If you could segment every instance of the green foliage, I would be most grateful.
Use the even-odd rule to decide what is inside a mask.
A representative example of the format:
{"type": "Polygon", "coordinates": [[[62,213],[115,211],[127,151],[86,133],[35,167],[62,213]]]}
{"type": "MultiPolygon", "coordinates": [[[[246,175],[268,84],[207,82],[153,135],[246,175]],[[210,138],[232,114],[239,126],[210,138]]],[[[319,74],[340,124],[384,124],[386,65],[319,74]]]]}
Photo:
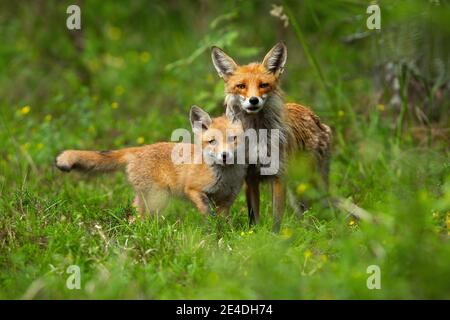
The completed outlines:
{"type": "Polygon", "coordinates": [[[286,29],[283,21],[269,14],[272,2],[231,1],[211,2],[84,1],[82,5],[82,31],[78,34],[65,28],[66,1],[38,1],[3,2],[0,6],[0,192],[0,298],[71,298],[150,298],[336,299],[429,298],[449,299],[450,171],[448,141],[448,84],[448,42],[437,40],[449,37],[448,1],[440,1],[440,7],[424,1],[382,2],[382,31],[367,32],[365,25],[367,1],[286,1],[290,23],[286,29]],[[262,200],[262,224],[249,229],[243,191],[234,205],[231,220],[201,217],[188,202],[173,200],[163,215],[133,222],[132,192],[123,173],[91,177],[58,172],[53,166],[54,157],[63,149],[109,149],[168,140],[174,128],[189,128],[188,109],[196,103],[217,115],[222,113],[223,85],[210,63],[209,46],[220,45],[239,63],[260,59],[277,40],[285,40],[289,51],[282,86],[288,100],[310,105],[334,131],[334,146],[331,170],[331,195],[349,199],[375,216],[373,222],[358,221],[347,213],[327,205],[309,158],[305,154],[291,160],[287,181],[294,200],[303,199],[312,205],[300,219],[288,205],[280,234],[273,234],[269,189],[264,185],[262,200]],[[383,79],[382,66],[393,60],[402,83],[401,110],[390,103],[390,95],[376,83],[383,79]],[[68,265],[80,266],[82,290],[69,290],[66,286],[68,265]],[[369,290],[366,286],[368,265],[381,267],[381,290],[369,290]],[[408,84],[408,79],[422,79],[430,91],[423,100],[414,97],[415,87],[408,84]],[[430,120],[424,124],[412,121],[410,115],[423,111],[430,120]],[[403,28],[396,34],[396,26],[415,20],[411,35],[403,28]],[[432,42],[421,30],[422,25],[432,26],[432,42]],[[415,59],[423,53],[427,60],[415,59]]]}

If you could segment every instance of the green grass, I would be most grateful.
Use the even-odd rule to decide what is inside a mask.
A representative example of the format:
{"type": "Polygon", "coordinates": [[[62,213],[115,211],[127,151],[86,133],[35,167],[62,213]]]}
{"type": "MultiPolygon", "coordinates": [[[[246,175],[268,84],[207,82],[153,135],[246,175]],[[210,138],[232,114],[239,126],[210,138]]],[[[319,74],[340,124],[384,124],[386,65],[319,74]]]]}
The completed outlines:
{"type": "MultiPolygon", "coordinates": [[[[0,14],[2,42],[0,46],[0,65],[4,70],[0,76],[0,183],[0,298],[67,299],[139,298],[154,299],[341,299],[428,298],[449,299],[450,257],[450,169],[447,131],[449,103],[443,105],[442,120],[422,127],[427,134],[417,136],[414,121],[406,117],[400,131],[396,126],[398,112],[379,96],[370,74],[374,52],[370,41],[350,46],[341,45],[342,36],[358,30],[359,19],[348,22],[347,17],[365,13],[366,2],[343,1],[326,8],[311,1],[304,5],[288,2],[315,61],[320,64],[322,79],[307,61],[292,29],[284,29],[281,22],[269,15],[270,3],[259,6],[246,2],[215,4],[205,8],[197,4],[173,8],[155,4],[149,11],[142,1],[133,1],[131,6],[92,1],[85,9],[85,52],[77,54],[58,17],[65,9],[64,3],[46,11],[48,24],[46,29],[28,7],[36,4],[4,4],[0,14]],[[289,48],[287,69],[282,83],[288,99],[311,105],[324,122],[332,126],[335,138],[331,171],[331,195],[350,199],[376,217],[376,222],[357,221],[346,213],[324,205],[321,193],[314,188],[314,176],[306,158],[293,159],[288,174],[288,185],[295,198],[308,198],[312,206],[300,219],[288,205],[280,234],[273,234],[269,187],[263,187],[261,224],[249,229],[243,191],[233,206],[231,221],[201,216],[188,202],[173,199],[163,215],[130,224],[132,192],[123,173],[90,177],[74,173],[62,174],[53,165],[54,158],[62,149],[77,148],[102,150],[167,140],[174,128],[189,128],[188,107],[196,102],[215,115],[222,113],[223,85],[214,73],[207,51],[208,45],[219,44],[239,61],[247,61],[263,55],[279,38],[282,33],[289,48]],[[69,290],[66,286],[69,265],[78,265],[81,270],[81,290],[69,290]],[[378,265],[381,270],[381,290],[369,290],[366,285],[369,265],[378,265]],[[90,76],[88,83],[79,76],[80,64],[86,66],[90,76]],[[444,128],[444,138],[431,134],[444,128]],[[324,80],[330,92],[323,92],[324,80]]],[[[386,24],[400,21],[409,6],[399,11],[386,9],[386,24]]]]}
{"type": "MultiPolygon", "coordinates": [[[[132,193],[123,174],[89,177],[77,174],[63,174],[53,167],[52,160],[57,151],[65,147],[93,147],[89,129],[79,123],[64,126],[71,114],[40,123],[32,110],[28,115],[17,114],[2,124],[12,131],[25,132],[27,127],[34,128],[32,138],[16,136],[7,149],[7,156],[2,160],[0,240],[1,298],[237,298],[325,298],[448,298],[448,286],[450,249],[447,238],[448,208],[450,197],[450,184],[444,189],[443,180],[448,170],[447,158],[441,153],[413,148],[399,148],[377,130],[378,141],[363,135],[360,145],[344,147],[335,153],[332,168],[332,187],[334,193],[342,196],[351,195],[354,201],[374,214],[380,222],[374,224],[355,221],[344,213],[331,210],[316,203],[300,220],[288,207],[280,235],[271,233],[271,207],[264,187],[262,223],[249,230],[243,193],[233,207],[231,221],[203,217],[189,204],[182,201],[173,201],[163,216],[134,223],[128,223],[128,216],[134,212],[131,207],[132,193]],[[373,264],[381,266],[382,290],[368,290],[366,286],[366,268],[373,264]],[[67,267],[73,264],[81,267],[82,290],[66,289],[67,267]],[[346,147],[354,153],[347,157],[346,147]]],[[[305,176],[299,160],[290,171],[289,183],[295,187],[305,176]]],[[[314,190],[308,182],[302,182],[306,187],[304,193],[314,198],[314,190]]],[[[113,117],[117,110],[104,108],[104,118],[113,117]]],[[[126,120],[119,119],[115,128],[125,125],[126,120]]],[[[155,122],[151,116],[146,120],[148,127],[155,122]]],[[[126,132],[139,131],[143,123],[126,132]]]]}

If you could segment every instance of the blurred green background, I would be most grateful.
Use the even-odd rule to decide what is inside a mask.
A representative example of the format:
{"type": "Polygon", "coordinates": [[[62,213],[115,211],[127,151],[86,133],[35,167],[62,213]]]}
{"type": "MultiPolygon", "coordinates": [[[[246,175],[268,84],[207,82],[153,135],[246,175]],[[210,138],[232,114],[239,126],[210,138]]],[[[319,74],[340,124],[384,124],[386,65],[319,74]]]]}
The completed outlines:
{"type": "Polygon", "coordinates": [[[381,9],[381,30],[368,30],[366,25],[368,1],[138,1],[1,1],[0,12],[0,298],[157,298],[331,299],[342,298],[450,298],[450,248],[449,243],[450,213],[449,113],[450,1],[377,1],[381,9]],[[286,99],[310,106],[333,130],[335,136],[331,172],[331,195],[347,199],[370,212],[376,221],[357,221],[348,212],[324,205],[321,193],[314,188],[314,178],[304,158],[293,159],[288,173],[289,203],[280,235],[271,233],[271,206],[268,193],[264,188],[261,225],[249,229],[242,192],[234,206],[231,222],[202,218],[188,203],[173,200],[163,217],[130,223],[132,192],[123,174],[104,176],[64,175],[53,168],[53,159],[61,150],[79,148],[104,150],[168,140],[173,129],[189,126],[188,109],[196,103],[215,115],[223,113],[223,85],[210,62],[209,49],[213,44],[223,48],[240,64],[258,60],[280,39],[288,46],[288,60],[282,83],[286,99]],[[68,31],[66,8],[73,3],[81,7],[81,31],[68,31]],[[82,289],[70,290],[66,287],[67,267],[73,264],[81,267],[82,289]],[[368,265],[379,265],[381,272],[382,289],[370,291],[366,285],[368,265]],[[299,218],[295,208],[300,199],[306,199],[312,207],[299,218]]]}

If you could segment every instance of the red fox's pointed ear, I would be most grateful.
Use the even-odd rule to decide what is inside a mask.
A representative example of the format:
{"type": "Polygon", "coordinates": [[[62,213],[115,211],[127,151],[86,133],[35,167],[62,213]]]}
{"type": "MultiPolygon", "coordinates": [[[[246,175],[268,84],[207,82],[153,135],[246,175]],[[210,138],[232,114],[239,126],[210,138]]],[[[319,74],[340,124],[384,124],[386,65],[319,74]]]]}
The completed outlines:
{"type": "Polygon", "coordinates": [[[223,50],[217,47],[213,46],[211,50],[211,56],[214,66],[220,77],[225,79],[229,76],[233,74],[237,67],[237,65],[232,58],[227,55],[223,50]]]}
{"type": "Polygon", "coordinates": [[[284,68],[287,58],[287,48],[283,41],[279,41],[266,55],[262,63],[265,68],[269,71],[273,73],[278,76],[283,72],[284,68]]]}
{"type": "Polygon", "coordinates": [[[193,131],[196,134],[208,129],[211,124],[212,121],[208,113],[199,107],[195,105],[191,107],[190,112],[190,120],[193,131]]]}

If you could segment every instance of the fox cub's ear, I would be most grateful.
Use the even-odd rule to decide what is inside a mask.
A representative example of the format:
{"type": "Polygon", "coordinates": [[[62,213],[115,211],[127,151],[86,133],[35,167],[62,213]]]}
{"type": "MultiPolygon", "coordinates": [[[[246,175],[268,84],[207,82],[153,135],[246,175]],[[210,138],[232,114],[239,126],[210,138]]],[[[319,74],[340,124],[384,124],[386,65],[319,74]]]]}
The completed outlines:
{"type": "Polygon", "coordinates": [[[233,74],[237,67],[237,65],[232,58],[227,55],[223,50],[217,47],[213,46],[211,50],[211,56],[213,64],[220,77],[224,78],[224,79],[232,74],[233,74]]]}
{"type": "Polygon", "coordinates": [[[194,133],[199,133],[203,131],[208,129],[211,124],[212,121],[209,115],[209,114],[199,107],[195,105],[191,107],[190,112],[190,120],[192,128],[194,133]]]}
{"type": "Polygon", "coordinates": [[[283,72],[284,68],[287,58],[287,48],[283,41],[279,41],[266,55],[262,63],[265,68],[269,71],[273,73],[278,76],[283,72]]]}

